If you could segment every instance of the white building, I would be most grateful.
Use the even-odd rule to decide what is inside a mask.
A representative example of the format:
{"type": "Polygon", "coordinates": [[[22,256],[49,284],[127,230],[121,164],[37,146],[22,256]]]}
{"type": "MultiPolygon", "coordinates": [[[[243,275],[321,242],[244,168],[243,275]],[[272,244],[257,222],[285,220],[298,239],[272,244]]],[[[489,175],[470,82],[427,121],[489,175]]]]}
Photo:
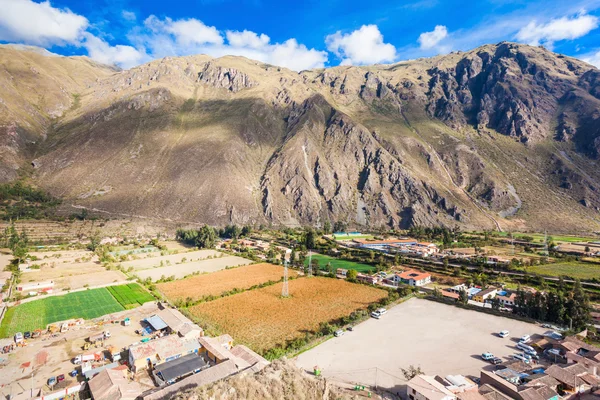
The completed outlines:
{"type": "Polygon", "coordinates": [[[407,384],[407,397],[411,400],[456,400],[456,396],[441,383],[437,381],[434,377],[425,375],[419,375],[410,380],[407,384]]]}

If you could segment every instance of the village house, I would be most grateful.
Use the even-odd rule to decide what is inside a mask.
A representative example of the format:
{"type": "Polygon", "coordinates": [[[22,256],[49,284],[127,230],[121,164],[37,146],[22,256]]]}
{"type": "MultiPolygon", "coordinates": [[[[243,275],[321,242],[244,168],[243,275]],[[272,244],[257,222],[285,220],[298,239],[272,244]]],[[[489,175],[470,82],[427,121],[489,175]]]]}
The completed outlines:
{"type": "Polygon", "coordinates": [[[377,276],[373,276],[359,273],[358,275],[357,273],[357,281],[364,283],[375,285],[376,284],[379,282],[379,277],[377,276]]]}
{"type": "Polygon", "coordinates": [[[201,346],[197,339],[191,339],[187,340],[176,335],[170,335],[147,342],[138,344],[129,348],[129,364],[133,372],[137,372],[144,369],[158,365],[162,363],[170,361],[191,353],[197,353],[201,346]]]}
{"type": "Polygon", "coordinates": [[[127,366],[123,366],[115,368],[103,370],[90,380],[88,384],[91,395],[94,400],[135,400],[144,390],[140,384],[134,381],[127,380],[127,366]]]}
{"type": "Polygon", "coordinates": [[[357,239],[353,239],[354,244],[361,248],[366,249],[385,251],[389,250],[391,246],[413,246],[417,244],[417,241],[413,239],[397,239],[377,240],[357,239]]]}
{"type": "Polygon", "coordinates": [[[53,293],[54,287],[54,281],[46,281],[43,282],[19,283],[16,287],[17,291],[29,294],[35,295],[41,293],[53,293]]]}
{"type": "Polygon", "coordinates": [[[478,292],[474,295],[473,294],[473,299],[474,301],[483,303],[487,300],[492,298],[497,295],[498,289],[494,287],[489,287],[485,289],[478,292]]]}
{"type": "Polygon", "coordinates": [[[431,283],[431,276],[429,273],[421,272],[413,270],[408,270],[398,274],[402,282],[411,286],[418,286],[416,287],[424,286],[431,283]]]}
{"type": "Polygon", "coordinates": [[[515,305],[516,297],[516,293],[512,293],[508,294],[508,293],[504,295],[496,295],[496,297],[499,301],[502,307],[506,307],[511,308],[515,305]]]}
{"type": "Polygon", "coordinates": [[[449,390],[441,383],[436,380],[435,377],[424,375],[418,375],[411,379],[407,384],[407,397],[411,400],[456,400],[456,395],[449,390]]]}

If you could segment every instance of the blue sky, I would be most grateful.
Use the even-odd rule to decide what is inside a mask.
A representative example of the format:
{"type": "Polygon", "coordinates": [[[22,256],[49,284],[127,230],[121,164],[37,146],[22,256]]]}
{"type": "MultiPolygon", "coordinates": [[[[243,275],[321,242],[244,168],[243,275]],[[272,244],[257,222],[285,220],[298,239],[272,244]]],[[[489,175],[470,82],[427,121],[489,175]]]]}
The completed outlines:
{"type": "Polygon", "coordinates": [[[600,0],[545,1],[497,0],[463,1],[459,0],[367,1],[345,0],[321,1],[215,0],[110,0],[87,1],[63,0],[42,1],[24,0],[0,0],[0,42],[36,45],[62,55],[87,55],[98,61],[128,68],[159,57],[204,53],[216,56],[231,54],[244,56],[297,70],[327,66],[390,63],[408,59],[470,49],[486,43],[495,43],[505,40],[545,46],[557,52],[577,57],[600,67],[600,0]]]}

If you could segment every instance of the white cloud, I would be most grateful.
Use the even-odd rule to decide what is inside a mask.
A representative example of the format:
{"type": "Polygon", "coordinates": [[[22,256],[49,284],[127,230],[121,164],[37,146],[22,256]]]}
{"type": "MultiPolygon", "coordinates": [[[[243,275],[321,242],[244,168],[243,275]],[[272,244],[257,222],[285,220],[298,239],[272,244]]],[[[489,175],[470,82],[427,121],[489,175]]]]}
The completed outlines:
{"type": "Polygon", "coordinates": [[[163,21],[152,15],[144,21],[145,25],[155,32],[163,32],[172,35],[177,42],[185,46],[193,45],[214,44],[218,45],[223,43],[223,39],[218,30],[214,27],[208,26],[196,19],[187,19],[174,21],[167,17],[163,21]]]}
{"type": "Polygon", "coordinates": [[[158,58],[166,56],[179,56],[197,54],[206,54],[217,57],[228,55],[236,55],[292,69],[297,71],[310,68],[323,67],[327,59],[327,52],[309,49],[292,38],[282,43],[272,43],[267,35],[245,30],[241,32],[235,31],[225,31],[226,42],[222,34],[214,27],[207,26],[198,20],[172,20],[168,17],[163,20],[151,15],[144,23],[144,27],[138,27],[129,36],[130,41],[139,49],[147,49],[148,54],[153,58],[158,58]]]}
{"type": "Polygon", "coordinates": [[[84,40],[82,44],[88,52],[89,57],[101,63],[112,65],[113,64],[117,65],[123,68],[129,68],[139,64],[144,61],[150,60],[146,53],[131,46],[125,45],[121,45],[111,46],[105,41],[87,32],[84,35],[84,40]]]}
{"type": "Polygon", "coordinates": [[[418,39],[419,45],[420,43],[420,48],[425,50],[434,48],[444,39],[448,36],[448,32],[446,26],[441,25],[437,25],[433,31],[421,33],[418,39]]]}
{"type": "Polygon", "coordinates": [[[124,10],[123,10],[121,14],[121,15],[125,20],[130,21],[135,21],[137,18],[135,12],[124,10]]]}
{"type": "Polygon", "coordinates": [[[226,34],[227,40],[229,44],[234,47],[240,47],[259,48],[263,47],[270,42],[270,37],[264,34],[258,35],[254,32],[245,30],[243,32],[233,31],[227,31],[226,34]]]}
{"type": "Polygon", "coordinates": [[[29,0],[2,0],[0,3],[1,7],[0,18],[0,40],[4,41],[17,42],[45,46],[77,43],[88,25],[88,20],[84,17],[76,14],[67,9],[53,8],[49,1],[39,3],[29,0]]]}
{"type": "Polygon", "coordinates": [[[559,18],[550,20],[549,22],[539,24],[535,21],[532,21],[517,32],[516,37],[517,40],[533,45],[545,44],[551,47],[553,42],[568,39],[576,39],[585,35],[598,27],[598,18],[584,13],[580,13],[572,17],[566,16],[559,18]]]}
{"type": "Polygon", "coordinates": [[[581,56],[580,58],[584,61],[598,68],[600,68],[600,50],[581,56]]]}
{"type": "Polygon", "coordinates": [[[334,34],[327,36],[325,41],[328,49],[342,59],[342,65],[360,65],[387,62],[393,62],[396,58],[396,49],[392,44],[384,43],[383,36],[376,25],[364,25],[359,29],[347,34],[343,34],[339,31],[334,34]]]}

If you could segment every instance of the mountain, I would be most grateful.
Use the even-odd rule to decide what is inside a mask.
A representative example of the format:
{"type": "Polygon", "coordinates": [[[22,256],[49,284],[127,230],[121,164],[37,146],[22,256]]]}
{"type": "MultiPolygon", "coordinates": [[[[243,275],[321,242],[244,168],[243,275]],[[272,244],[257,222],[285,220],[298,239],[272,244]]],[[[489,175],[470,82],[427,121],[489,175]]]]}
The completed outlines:
{"type": "Polygon", "coordinates": [[[87,207],[111,216],[137,216],[184,223],[316,225],[341,220],[357,226],[384,226],[441,225],[466,229],[542,230],[587,232],[600,230],[600,71],[588,64],[541,48],[504,42],[432,58],[364,67],[345,66],[298,72],[239,57],[192,56],[160,59],[123,72],[80,57],[50,57],[26,50],[0,47],[0,127],[3,131],[2,180],[23,176],[64,200],[64,206],[87,207]]]}

